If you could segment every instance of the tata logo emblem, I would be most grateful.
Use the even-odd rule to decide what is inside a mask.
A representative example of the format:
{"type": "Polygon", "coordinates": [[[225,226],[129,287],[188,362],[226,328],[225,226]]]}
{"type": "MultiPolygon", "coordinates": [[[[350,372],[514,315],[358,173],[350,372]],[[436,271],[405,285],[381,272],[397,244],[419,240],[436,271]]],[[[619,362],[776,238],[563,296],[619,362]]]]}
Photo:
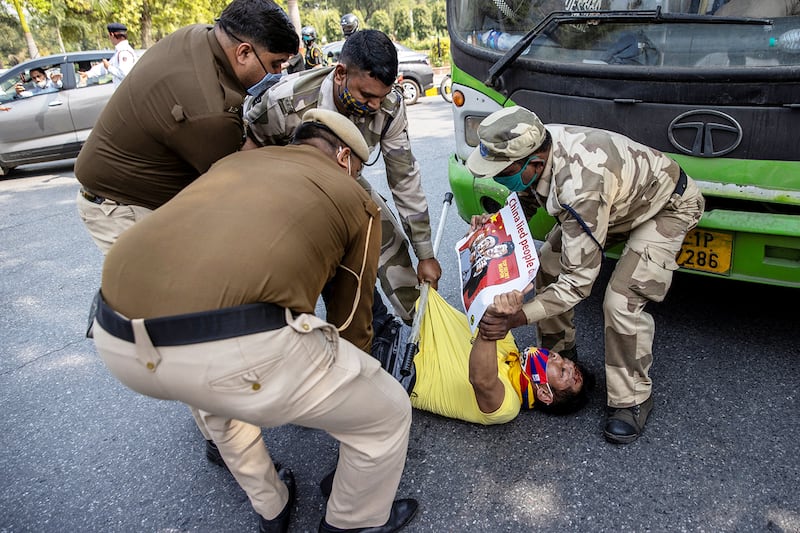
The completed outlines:
{"type": "Polygon", "coordinates": [[[743,131],[741,125],[730,115],[714,110],[700,110],[685,112],[673,119],[668,128],[668,136],[671,143],[676,149],[685,154],[704,158],[718,157],[728,154],[738,147],[743,137],[743,131]]]}

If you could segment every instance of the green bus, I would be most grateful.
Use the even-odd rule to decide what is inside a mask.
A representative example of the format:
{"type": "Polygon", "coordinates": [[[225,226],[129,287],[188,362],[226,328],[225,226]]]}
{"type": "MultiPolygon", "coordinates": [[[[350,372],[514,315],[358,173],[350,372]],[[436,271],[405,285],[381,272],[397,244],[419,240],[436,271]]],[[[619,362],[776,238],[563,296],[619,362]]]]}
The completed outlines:
{"type": "MultiPolygon", "coordinates": [[[[521,105],[535,112],[544,122],[583,125],[615,131],[670,155],[697,181],[707,201],[706,211],[697,229],[688,234],[678,259],[681,270],[711,276],[800,288],[800,0],[470,0],[447,0],[447,23],[451,40],[452,90],[456,149],[448,161],[449,181],[460,216],[466,220],[475,214],[496,211],[504,202],[509,190],[491,180],[475,180],[463,163],[478,143],[477,128],[483,118],[504,106],[521,105]]],[[[542,239],[555,221],[540,209],[529,225],[536,238],[542,239]]]]}

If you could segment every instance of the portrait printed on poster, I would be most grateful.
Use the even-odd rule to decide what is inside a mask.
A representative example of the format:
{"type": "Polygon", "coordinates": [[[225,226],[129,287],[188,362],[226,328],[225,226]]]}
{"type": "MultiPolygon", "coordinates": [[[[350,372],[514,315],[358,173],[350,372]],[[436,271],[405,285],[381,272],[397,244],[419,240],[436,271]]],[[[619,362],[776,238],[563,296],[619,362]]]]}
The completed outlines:
{"type": "Polygon", "coordinates": [[[534,278],[540,266],[533,238],[530,233],[517,193],[512,193],[507,199],[504,207],[496,213],[482,226],[459,241],[456,245],[461,273],[462,302],[473,334],[487,308],[492,302],[495,295],[515,290],[523,290],[534,278]]]}

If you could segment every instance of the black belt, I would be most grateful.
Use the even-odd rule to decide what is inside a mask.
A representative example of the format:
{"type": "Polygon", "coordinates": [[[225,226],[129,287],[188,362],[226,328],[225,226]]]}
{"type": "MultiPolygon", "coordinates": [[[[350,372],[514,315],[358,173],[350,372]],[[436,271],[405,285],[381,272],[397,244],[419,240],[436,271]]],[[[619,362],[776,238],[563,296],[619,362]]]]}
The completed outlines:
{"type": "Polygon", "coordinates": [[[108,200],[119,205],[126,205],[120,203],[95,194],[82,187],[81,186],[80,193],[86,200],[99,205],[103,203],[104,201],[108,200]]]}
{"type": "Polygon", "coordinates": [[[687,176],[685,172],[681,169],[679,177],[673,194],[678,194],[680,197],[684,193],[687,187],[687,176]]]}
{"type": "MultiPolygon", "coordinates": [[[[271,303],[257,303],[216,310],[148,319],[143,321],[153,346],[181,346],[231,338],[278,329],[286,326],[285,308],[271,303]]],[[[121,316],[108,306],[100,294],[96,317],[97,321],[104,330],[115,337],[130,342],[135,342],[133,330],[130,320],[121,316]]]]}
{"type": "Polygon", "coordinates": [[[86,188],[81,187],[80,194],[87,200],[93,203],[98,204],[102,204],[105,200],[105,198],[101,197],[90,192],[85,189],[86,188]]]}

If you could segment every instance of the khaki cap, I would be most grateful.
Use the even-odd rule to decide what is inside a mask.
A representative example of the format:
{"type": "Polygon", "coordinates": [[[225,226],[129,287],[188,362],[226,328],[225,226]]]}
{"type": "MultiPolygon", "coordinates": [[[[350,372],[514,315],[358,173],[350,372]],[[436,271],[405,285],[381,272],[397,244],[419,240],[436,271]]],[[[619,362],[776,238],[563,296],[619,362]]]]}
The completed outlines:
{"type": "Polygon", "coordinates": [[[513,106],[496,111],[485,118],[478,127],[479,145],[470,155],[467,161],[467,167],[474,176],[480,178],[492,177],[496,175],[515,161],[525,158],[535,152],[542,144],[546,136],[546,130],[542,122],[534,113],[520,106],[513,106]]]}
{"type": "Polygon", "coordinates": [[[369,148],[363,136],[356,126],[348,119],[343,115],[335,111],[316,108],[307,111],[303,116],[302,123],[310,122],[322,124],[329,129],[346,145],[350,148],[352,152],[364,162],[368,161],[369,155],[369,148]]]}

